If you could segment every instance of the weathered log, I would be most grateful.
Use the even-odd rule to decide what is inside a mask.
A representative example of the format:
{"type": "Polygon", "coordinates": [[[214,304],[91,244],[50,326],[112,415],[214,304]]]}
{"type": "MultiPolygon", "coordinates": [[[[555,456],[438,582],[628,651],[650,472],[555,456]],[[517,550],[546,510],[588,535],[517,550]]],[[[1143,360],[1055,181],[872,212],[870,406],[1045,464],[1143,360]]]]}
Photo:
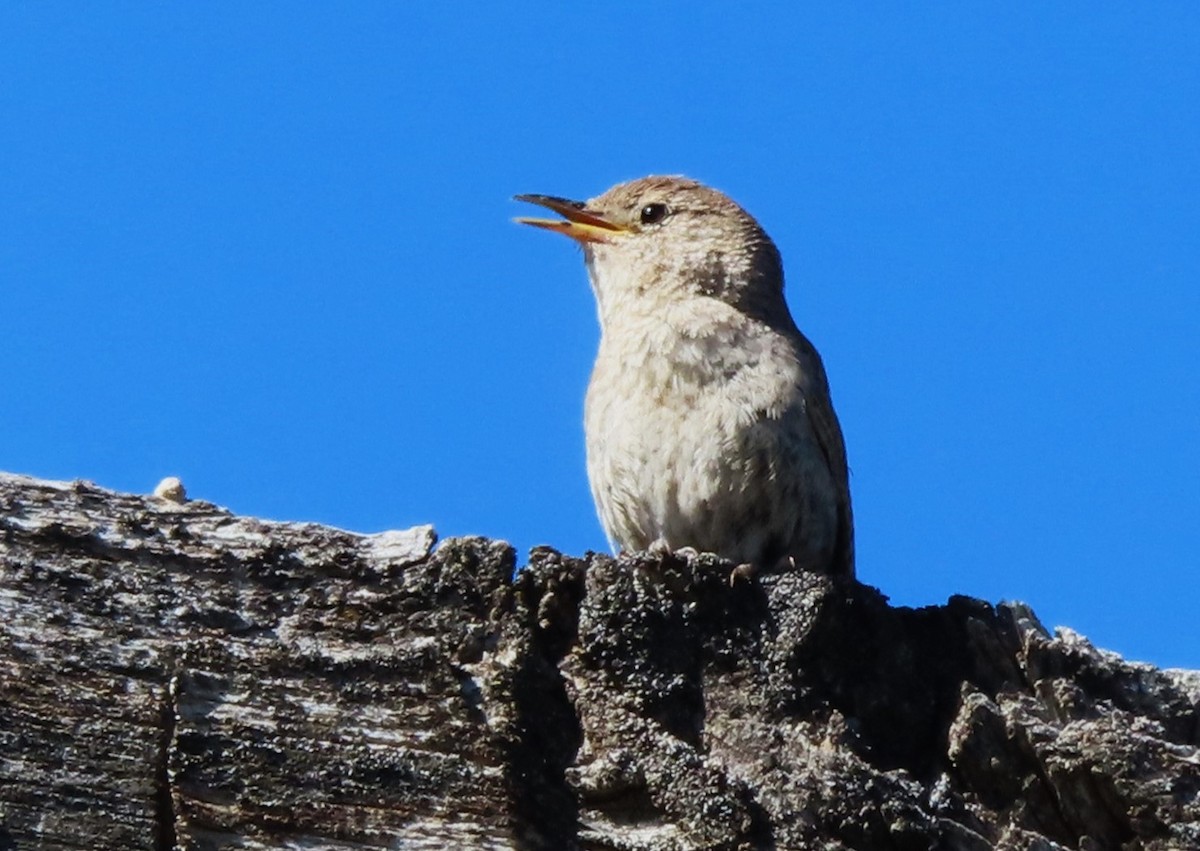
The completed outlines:
{"type": "Polygon", "coordinates": [[[275,523],[235,516],[211,504],[118,494],[83,483],[63,484],[0,474],[0,849],[350,849],[455,848],[1200,849],[1200,674],[1125,662],[1066,630],[1050,636],[1026,606],[955,598],[939,608],[897,609],[870,587],[799,572],[767,574],[729,586],[729,565],[710,558],[568,557],[544,548],[515,577],[512,548],[483,538],[435,542],[430,527],[365,536],[312,524],[275,523]]]}

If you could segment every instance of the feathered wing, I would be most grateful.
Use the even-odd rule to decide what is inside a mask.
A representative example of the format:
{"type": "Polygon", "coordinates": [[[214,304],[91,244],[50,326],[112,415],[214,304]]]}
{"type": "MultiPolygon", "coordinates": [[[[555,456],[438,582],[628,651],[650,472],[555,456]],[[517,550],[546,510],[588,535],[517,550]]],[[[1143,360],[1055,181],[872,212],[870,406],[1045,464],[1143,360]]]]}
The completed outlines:
{"type": "Polygon", "coordinates": [[[835,575],[855,576],[854,532],[849,485],[849,473],[843,436],[831,399],[828,382],[820,355],[803,335],[798,333],[806,369],[811,378],[811,386],[805,396],[805,407],[813,432],[822,451],[836,488],[838,530],[831,569],[835,575]]]}

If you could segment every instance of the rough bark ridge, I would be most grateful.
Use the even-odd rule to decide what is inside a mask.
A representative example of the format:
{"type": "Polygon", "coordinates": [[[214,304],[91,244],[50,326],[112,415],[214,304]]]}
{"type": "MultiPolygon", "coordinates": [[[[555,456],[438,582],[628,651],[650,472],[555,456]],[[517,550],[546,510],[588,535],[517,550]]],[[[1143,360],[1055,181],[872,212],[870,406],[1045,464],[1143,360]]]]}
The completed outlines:
{"type": "Polygon", "coordinates": [[[1200,675],[1124,662],[1067,631],[1051,637],[1027,608],[960,598],[924,610],[893,608],[871,587],[802,573],[771,574],[729,587],[729,565],[709,559],[572,558],[541,549],[513,580],[514,554],[505,544],[477,538],[435,542],[432,528],[363,536],[311,524],[273,523],[235,516],[204,502],[179,503],[0,474],[0,849],[249,849],[540,848],[695,849],[1200,849],[1200,675]]]}

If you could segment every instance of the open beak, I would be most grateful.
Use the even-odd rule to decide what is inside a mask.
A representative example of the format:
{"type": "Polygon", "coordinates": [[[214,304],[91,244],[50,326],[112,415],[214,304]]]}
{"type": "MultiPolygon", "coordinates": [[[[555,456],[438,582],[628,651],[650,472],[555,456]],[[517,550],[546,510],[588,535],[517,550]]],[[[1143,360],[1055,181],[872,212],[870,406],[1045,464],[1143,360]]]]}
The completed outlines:
{"type": "Polygon", "coordinates": [[[532,203],[549,209],[563,216],[565,220],[522,217],[515,218],[516,222],[561,233],[580,243],[597,243],[610,242],[613,236],[629,231],[626,227],[612,222],[595,212],[586,210],[585,203],[552,196],[533,194],[514,195],[515,200],[532,203]]]}

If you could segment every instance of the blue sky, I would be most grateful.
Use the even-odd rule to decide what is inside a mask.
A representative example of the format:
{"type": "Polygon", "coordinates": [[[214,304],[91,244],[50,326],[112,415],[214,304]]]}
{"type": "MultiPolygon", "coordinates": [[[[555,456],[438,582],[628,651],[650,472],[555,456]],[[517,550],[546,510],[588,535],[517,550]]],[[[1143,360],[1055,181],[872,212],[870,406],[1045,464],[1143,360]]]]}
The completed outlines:
{"type": "Polygon", "coordinates": [[[519,13],[484,4],[150,4],[4,3],[0,22],[0,357],[6,365],[0,420],[0,469],[146,492],[164,475],[181,475],[192,495],[250,514],[371,531],[432,522],[443,536],[476,533],[578,553],[606,547],[586,488],[580,415],[598,329],[581,259],[567,240],[512,224],[520,191],[586,197],[645,173],[683,173],[723,188],[758,217],[783,251],[793,313],[825,357],[852,464],[860,576],[906,606],[940,603],[952,594],[1028,601],[1048,625],[1067,624],[1109,649],[1160,664],[1200,668],[1200,556],[1200,6],[1190,5],[793,4],[788,11],[674,4],[526,4],[519,13]]]}

